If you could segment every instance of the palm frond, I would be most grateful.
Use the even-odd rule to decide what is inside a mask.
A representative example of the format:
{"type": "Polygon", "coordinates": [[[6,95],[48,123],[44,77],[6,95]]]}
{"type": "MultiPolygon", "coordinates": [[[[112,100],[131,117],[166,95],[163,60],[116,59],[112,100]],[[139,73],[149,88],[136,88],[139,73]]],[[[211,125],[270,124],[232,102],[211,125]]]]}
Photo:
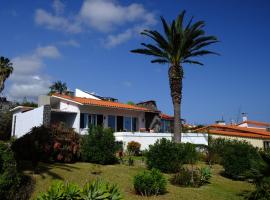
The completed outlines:
{"type": "Polygon", "coordinates": [[[190,60],[184,60],[183,63],[194,64],[200,65],[203,66],[204,64],[198,61],[190,60]]]}
{"type": "Polygon", "coordinates": [[[150,61],[152,62],[150,63],[155,63],[164,64],[169,63],[169,61],[165,59],[155,59],[150,61]]]}

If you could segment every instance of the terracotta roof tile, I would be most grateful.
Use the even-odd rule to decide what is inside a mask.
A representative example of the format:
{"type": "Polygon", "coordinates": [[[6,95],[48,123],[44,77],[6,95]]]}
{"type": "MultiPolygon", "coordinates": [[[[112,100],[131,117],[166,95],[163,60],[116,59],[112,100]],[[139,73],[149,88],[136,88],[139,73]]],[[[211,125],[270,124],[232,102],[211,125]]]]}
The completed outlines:
{"type": "Polygon", "coordinates": [[[238,125],[245,124],[243,123],[251,124],[259,126],[266,126],[266,127],[270,126],[270,123],[261,122],[250,120],[246,120],[248,121],[244,121],[238,124],[238,125]]]}
{"type": "Polygon", "coordinates": [[[97,100],[89,98],[75,97],[64,95],[58,94],[54,94],[51,96],[53,96],[66,99],[72,101],[85,105],[91,105],[101,107],[117,108],[122,109],[132,110],[148,112],[156,112],[158,111],[151,110],[146,108],[133,105],[123,104],[125,103],[114,102],[101,100],[97,100]]]}
{"type": "Polygon", "coordinates": [[[225,135],[232,136],[244,137],[261,138],[265,138],[270,139],[270,132],[260,129],[253,128],[241,127],[233,125],[220,125],[214,124],[195,130],[195,132],[203,132],[207,131],[211,134],[225,135]]]}
{"type": "Polygon", "coordinates": [[[161,119],[170,120],[174,120],[174,117],[163,113],[160,114],[161,119]]]}

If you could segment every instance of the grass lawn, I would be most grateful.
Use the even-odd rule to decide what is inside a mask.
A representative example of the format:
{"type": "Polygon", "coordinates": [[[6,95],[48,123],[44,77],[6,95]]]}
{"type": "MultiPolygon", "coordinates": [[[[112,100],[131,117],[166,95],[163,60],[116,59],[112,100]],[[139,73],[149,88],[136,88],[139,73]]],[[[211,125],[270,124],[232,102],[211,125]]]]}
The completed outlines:
{"type": "MultiPolygon", "coordinates": [[[[102,173],[99,175],[93,175],[91,171],[93,164],[80,162],[73,164],[46,164],[42,163],[39,165],[40,173],[32,176],[36,182],[34,193],[32,194],[32,198],[36,197],[39,192],[46,191],[52,183],[52,181],[57,179],[76,183],[82,186],[82,185],[90,180],[93,180],[97,178],[101,178],[108,182],[115,183],[119,186],[125,199],[134,200],[144,199],[155,200],[163,199],[170,200],[182,199],[185,200],[229,200],[244,199],[243,195],[245,192],[253,189],[252,185],[246,182],[239,181],[235,181],[222,177],[220,174],[222,167],[218,165],[215,165],[212,170],[213,176],[210,181],[210,184],[197,188],[185,188],[172,185],[168,182],[167,193],[161,196],[145,197],[138,196],[134,193],[132,181],[135,174],[141,170],[145,169],[143,163],[138,160],[136,160],[135,166],[117,165],[113,165],[101,166],[102,173]]],[[[30,171],[25,170],[25,174],[31,174],[30,171]]],[[[170,175],[166,174],[165,176],[169,179],[170,175]]]]}

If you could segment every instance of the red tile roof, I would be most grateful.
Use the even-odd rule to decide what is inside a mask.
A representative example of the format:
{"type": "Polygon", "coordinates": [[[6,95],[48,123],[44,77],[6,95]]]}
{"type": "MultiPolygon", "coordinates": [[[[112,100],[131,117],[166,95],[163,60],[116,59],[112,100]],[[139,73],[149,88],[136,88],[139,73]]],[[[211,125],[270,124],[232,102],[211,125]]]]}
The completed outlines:
{"type": "Polygon", "coordinates": [[[133,105],[123,104],[125,103],[114,102],[101,100],[97,100],[89,98],[75,97],[70,96],[66,95],[57,94],[53,94],[52,96],[61,98],[85,105],[90,105],[94,106],[103,107],[114,108],[131,110],[149,112],[156,112],[156,111],[142,107],[137,106],[133,105]]]}
{"type": "Polygon", "coordinates": [[[270,123],[261,122],[250,120],[246,120],[248,121],[244,121],[238,124],[238,125],[245,124],[243,123],[251,124],[259,126],[263,126],[268,127],[270,126],[270,123]]]}
{"type": "Polygon", "coordinates": [[[160,115],[161,119],[170,120],[174,120],[174,116],[166,115],[168,114],[161,113],[160,115]]]}
{"type": "Polygon", "coordinates": [[[222,135],[238,137],[257,138],[270,139],[270,132],[266,131],[262,129],[251,128],[241,127],[233,125],[220,125],[214,124],[198,129],[196,129],[195,132],[208,132],[209,134],[222,135]]]}

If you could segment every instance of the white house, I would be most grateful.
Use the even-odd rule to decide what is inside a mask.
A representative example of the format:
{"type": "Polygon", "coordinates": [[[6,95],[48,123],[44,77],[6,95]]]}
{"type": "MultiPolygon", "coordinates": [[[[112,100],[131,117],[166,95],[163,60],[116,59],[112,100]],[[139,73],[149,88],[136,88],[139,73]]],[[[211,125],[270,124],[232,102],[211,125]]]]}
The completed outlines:
{"type": "MultiPolygon", "coordinates": [[[[33,126],[65,124],[65,127],[72,128],[77,132],[81,134],[87,133],[88,129],[91,125],[98,125],[112,128],[115,132],[116,139],[126,142],[130,140],[136,140],[141,143],[143,148],[147,148],[151,144],[153,144],[157,139],[164,138],[172,139],[172,117],[162,114],[158,111],[154,101],[143,102],[135,105],[131,105],[117,102],[117,99],[107,97],[103,97],[77,89],[76,88],[74,95],[53,94],[52,96],[39,96],[38,108],[21,107],[23,106],[12,109],[13,115],[12,132],[12,136],[20,137],[30,131],[33,126]]],[[[205,139],[202,143],[207,144],[207,140],[205,136],[205,139]]],[[[201,143],[201,139],[197,140],[201,143]]],[[[191,140],[196,143],[196,140],[191,140]]],[[[185,138],[191,138],[190,136],[185,138]]]]}

